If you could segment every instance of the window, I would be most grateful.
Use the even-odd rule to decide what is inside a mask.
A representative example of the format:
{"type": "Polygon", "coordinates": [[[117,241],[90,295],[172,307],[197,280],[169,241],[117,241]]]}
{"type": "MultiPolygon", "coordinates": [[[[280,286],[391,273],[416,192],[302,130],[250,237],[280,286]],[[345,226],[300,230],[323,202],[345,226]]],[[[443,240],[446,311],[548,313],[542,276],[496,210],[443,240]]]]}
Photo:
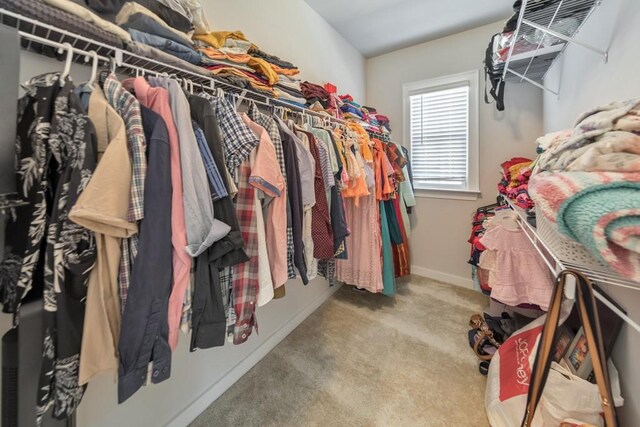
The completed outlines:
{"type": "Polygon", "coordinates": [[[411,160],[414,183],[418,195],[470,199],[477,198],[479,188],[478,177],[478,71],[464,73],[403,85],[405,134],[411,149],[411,160]]]}

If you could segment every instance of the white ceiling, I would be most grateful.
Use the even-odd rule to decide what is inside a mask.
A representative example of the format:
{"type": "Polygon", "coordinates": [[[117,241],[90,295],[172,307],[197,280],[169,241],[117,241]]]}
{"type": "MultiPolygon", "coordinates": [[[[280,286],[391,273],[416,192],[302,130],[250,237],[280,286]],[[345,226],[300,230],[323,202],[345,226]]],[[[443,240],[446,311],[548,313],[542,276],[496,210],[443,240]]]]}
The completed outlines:
{"type": "Polygon", "coordinates": [[[304,0],[316,11],[348,41],[366,57],[372,57],[398,49],[441,37],[507,18],[512,14],[512,7],[514,0],[343,0],[304,0]]]}

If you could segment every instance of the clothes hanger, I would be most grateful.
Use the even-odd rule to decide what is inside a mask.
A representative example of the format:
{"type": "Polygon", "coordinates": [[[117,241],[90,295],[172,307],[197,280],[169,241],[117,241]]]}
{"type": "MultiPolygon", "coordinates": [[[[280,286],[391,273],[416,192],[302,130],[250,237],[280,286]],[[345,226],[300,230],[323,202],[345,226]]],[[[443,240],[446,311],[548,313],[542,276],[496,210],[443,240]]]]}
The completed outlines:
{"type": "Polygon", "coordinates": [[[70,73],[74,54],[73,47],[70,43],[66,42],[62,44],[67,51],[67,55],[65,61],[64,67],[59,79],[60,85],[63,87],[70,73]]]}
{"type": "Polygon", "coordinates": [[[87,86],[92,87],[97,77],[98,73],[98,61],[99,63],[97,52],[95,51],[89,51],[89,56],[93,59],[91,73],[89,81],[87,82],[87,86]]]}
{"type": "Polygon", "coordinates": [[[245,99],[246,93],[247,95],[247,90],[245,89],[239,94],[235,94],[236,98],[235,106],[237,110],[245,99]]]}

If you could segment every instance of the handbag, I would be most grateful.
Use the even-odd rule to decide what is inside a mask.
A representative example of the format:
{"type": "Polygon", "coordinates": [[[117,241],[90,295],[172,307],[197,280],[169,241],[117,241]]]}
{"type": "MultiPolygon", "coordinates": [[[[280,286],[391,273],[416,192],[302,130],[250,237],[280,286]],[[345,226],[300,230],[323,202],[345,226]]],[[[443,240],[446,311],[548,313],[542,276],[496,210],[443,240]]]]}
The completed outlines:
{"type": "Polygon", "coordinates": [[[567,277],[572,276],[576,281],[576,302],[578,306],[578,311],[593,364],[593,369],[599,393],[605,421],[607,427],[616,427],[617,423],[609,376],[596,304],[592,285],[589,279],[577,272],[566,269],[559,274],[548,311],[547,318],[542,331],[538,349],[531,372],[531,381],[528,389],[526,411],[521,426],[530,427],[547,381],[551,366],[553,349],[562,310],[562,301],[567,277]]]}

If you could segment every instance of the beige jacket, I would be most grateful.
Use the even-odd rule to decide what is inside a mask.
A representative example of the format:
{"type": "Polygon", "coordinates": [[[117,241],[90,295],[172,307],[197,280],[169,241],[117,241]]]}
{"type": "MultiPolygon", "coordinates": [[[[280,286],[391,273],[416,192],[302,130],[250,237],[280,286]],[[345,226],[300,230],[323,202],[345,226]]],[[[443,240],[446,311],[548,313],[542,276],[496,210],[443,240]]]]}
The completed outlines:
{"type": "Polygon", "coordinates": [[[43,0],[45,3],[79,17],[84,20],[118,37],[124,42],[131,42],[131,36],[127,31],[116,25],[100,17],[87,8],[80,5],[69,0],[43,0]]]}
{"type": "Polygon", "coordinates": [[[118,364],[117,344],[119,338],[121,317],[118,278],[119,262],[121,253],[120,244],[122,238],[130,237],[137,232],[137,225],[127,220],[131,183],[131,164],[127,148],[125,125],[121,117],[108,103],[101,89],[96,84],[90,96],[88,114],[96,129],[99,153],[104,153],[90,181],[71,211],[69,219],[95,233],[97,248],[96,262],[89,279],[80,363],[79,384],[85,384],[95,375],[102,371],[111,370],[117,372],[118,364]]]}

